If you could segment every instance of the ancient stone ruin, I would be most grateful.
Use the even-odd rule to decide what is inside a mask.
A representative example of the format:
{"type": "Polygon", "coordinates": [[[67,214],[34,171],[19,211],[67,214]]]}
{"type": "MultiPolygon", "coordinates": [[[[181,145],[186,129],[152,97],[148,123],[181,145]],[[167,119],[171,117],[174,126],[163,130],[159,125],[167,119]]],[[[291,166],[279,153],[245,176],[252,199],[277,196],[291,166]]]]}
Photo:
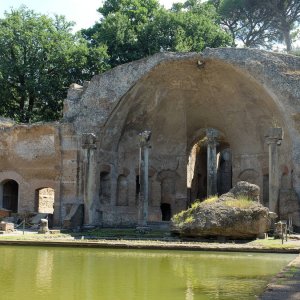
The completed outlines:
{"type": "Polygon", "coordinates": [[[45,234],[49,233],[48,222],[48,220],[46,219],[41,219],[40,222],[40,227],[38,231],[39,234],[45,234]]]}
{"type": "Polygon", "coordinates": [[[1,162],[0,179],[0,207],[13,212],[29,211],[53,214],[54,226],[77,226],[81,225],[110,226],[136,225],[139,220],[141,188],[148,186],[148,204],[144,206],[143,214],[147,219],[140,219],[141,223],[169,221],[173,215],[185,209],[196,199],[203,199],[210,195],[227,193],[240,179],[260,186],[262,203],[278,214],[283,221],[292,218],[295,229],[300,229],[299,207],[300,183],[300,57],[249,49],[215,49],[207,49],[202,53],[160,53],[144,59],[120,66],[93,78],[82,86],[74,84],[70,87],[64,106],[64,117],[59,123],[16,125],[6,122],[1,122],[0,157],[1,162]],[[141,180],[140,163],[139,133],[151,130],[151,139],[149,143],[149,160],[146,181],[141,180]]]}

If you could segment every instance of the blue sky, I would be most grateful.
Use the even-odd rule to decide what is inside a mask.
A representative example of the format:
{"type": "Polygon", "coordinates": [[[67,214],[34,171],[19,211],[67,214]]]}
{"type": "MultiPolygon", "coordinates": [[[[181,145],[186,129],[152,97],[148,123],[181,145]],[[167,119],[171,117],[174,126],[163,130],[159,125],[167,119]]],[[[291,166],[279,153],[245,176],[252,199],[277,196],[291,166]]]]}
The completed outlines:
{"type": "MultiPolygon", "coordinates": [[[[75,30],[92,26],[99,17],[99,13],[95,10],[100,7],[102,2],[101,0],[0,0],[0,18],[3,17],[4,11],[10,11],[10,7],[17,8],[23,4],[29,8],[39,13],[47,14],[51,16],[54,14],[65,15],[69,21],[75,21],[76,23],[75,30]]],[[[166,7],[170,7],[173,2],[183,2],[183,0],[159,0],[161,4],[166,7]]]]}

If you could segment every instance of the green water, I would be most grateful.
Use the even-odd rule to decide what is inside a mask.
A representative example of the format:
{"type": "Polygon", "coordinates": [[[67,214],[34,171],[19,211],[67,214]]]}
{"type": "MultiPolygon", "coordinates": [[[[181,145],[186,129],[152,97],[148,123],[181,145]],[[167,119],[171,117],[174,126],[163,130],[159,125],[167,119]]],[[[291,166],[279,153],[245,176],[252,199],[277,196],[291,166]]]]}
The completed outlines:
{"type": "Polygon", "coordinates": [[[0,246],[0,299],[7,300],[42,300],[46,299],[57,300],[90,300],[94,299],[101,300],[175,300],[226,299],[230,300],[253,299],[261,292],[271,277],[293,259],[296,255],[198,252],[167,251],[125,250],[95,249],[67,248],[45,248],[0,246]]]}

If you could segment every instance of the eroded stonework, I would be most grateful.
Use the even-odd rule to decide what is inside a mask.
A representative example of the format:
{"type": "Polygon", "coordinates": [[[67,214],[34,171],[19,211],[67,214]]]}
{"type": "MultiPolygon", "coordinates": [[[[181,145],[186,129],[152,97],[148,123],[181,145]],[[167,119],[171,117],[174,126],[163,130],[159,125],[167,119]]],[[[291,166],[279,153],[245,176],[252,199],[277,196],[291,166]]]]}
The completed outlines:
{"type": "Polygon", "coordinates": [[[208,167],[214,166],[207,158],[207,130],[212,129],[218,132],[215,148],[217,170],[208,179],[217,181],[214,187],[219,194],[227,192],[237,181],[244,180],[259,185],[261,192],[260,202],[269,206],[269,147],[265,138],[270,128],[282,128],[284,134],[278,153],[278,197],[275,201],[275,209],[285,219],[292,217],[294,225],[300,227],[299,201],[300,189],[300,57],[249,49],[215,49],[207,49],[202,53],[160,53],[147,58],[117,67],[103,74],[95,76],[83,86],[74,84],[70,87],[64,107],[64,117],[60,123],[48,124],[2,126],[0,143],[1,181],[0,199],[3,206],[13,205],[17,196],[17,211],[35,210],[36,189],[49,188],[54,189],[54,223],[61,226],[65,219],[72,220],[72,214],[77,214],[81,203],[85,206],[83,223],[93,225],[108,226],[137,224],[138,219],[139,175],[139,133],[149,129],[152,133],[149,152],[149,194],[148,221],[168,221],[172,215],[184,209],[197,198],[203,199],[207,195],[208,167]],[[10,179],[17,183],[18,191],[14,186],[10,179]]]}

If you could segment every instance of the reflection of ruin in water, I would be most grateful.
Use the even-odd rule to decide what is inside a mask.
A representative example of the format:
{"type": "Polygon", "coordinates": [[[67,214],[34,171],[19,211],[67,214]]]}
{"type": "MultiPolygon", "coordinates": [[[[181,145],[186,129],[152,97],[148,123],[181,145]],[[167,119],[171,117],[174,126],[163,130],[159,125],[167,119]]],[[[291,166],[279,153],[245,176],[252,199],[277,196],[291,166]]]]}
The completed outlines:
{"type": "Polygon", "coordinates": [[[212,298],[212,295],[219,295],[219,298],[240,299],[259,294],[273,275],[289,262],[295,255],[284,254],[238,253],[225,253],[173,251],[121,250],[103,249],[19,247],[1,246],[0,264],[4,270],[0,275],[2,286],[1,295],[2,299],[21,299],[28,300],[49,299],[130,299],[134,300],[145,299],[153,300],[158,299],[171,300],[194,299],[201,297],[212,298]]]}

